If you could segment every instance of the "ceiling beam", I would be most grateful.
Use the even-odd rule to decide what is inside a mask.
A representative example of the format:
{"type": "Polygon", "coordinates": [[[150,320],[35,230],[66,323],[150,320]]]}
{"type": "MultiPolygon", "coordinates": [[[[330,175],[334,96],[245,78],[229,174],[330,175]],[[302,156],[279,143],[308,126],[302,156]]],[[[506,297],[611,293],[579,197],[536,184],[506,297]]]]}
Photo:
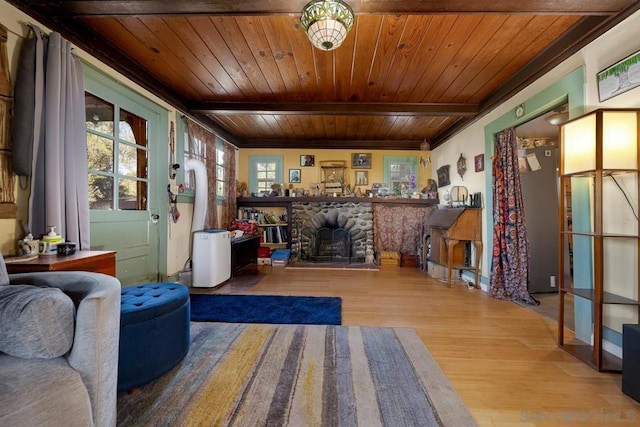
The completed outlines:
{"type": "Polygon", "coordinates": [[[420,150],[420,145],[425,140],[370,140],[366,139],[358,140],[330,139],[298,139],[294,140],[286,139],[247,139],[241,142],[238,148],[251,149],[251,148],[262,149],[272,148],[281,149],[334,149],[371,150],[373,146],[377,150],[420,150]]]}
{"type": "Polygon", "coordinates": [[[305,103],[293,102],[239,102],[231,101],[227,102],[205,101],[190,103],[189,108],[192,112],[204,114],[253,114],[257,115],[266,114],[309,115],[362,115],[375,116],[379,115],[412,116],[451,116],[472,117],[480,112],[479,106],[475,104],[429,103],[399,103],[345,102],[305,103]]]}
{"type": "MultiPolygon", "coordinates": [[[[49,9],[53,16],[65,16],[71,18],[95,16],[150,15],[253,15],[298,14],[309,0],[208,0],[186,1],[146,0],[123,1],[119,0],[87,1],[77,0],[56,1],[44,0],[33,1],[22,0],[8,0],[11,4],[34,9],[49,9]]],[[[398,1],[370,0],[366,1],[346,0],[356,14],[459,14],[490,13],[600,15],[612,15],[631,5],[635,0],[557,0],[553,1],[543,0],[506,0],[484,1],[454,0],[408,0],[398,1]]]]}

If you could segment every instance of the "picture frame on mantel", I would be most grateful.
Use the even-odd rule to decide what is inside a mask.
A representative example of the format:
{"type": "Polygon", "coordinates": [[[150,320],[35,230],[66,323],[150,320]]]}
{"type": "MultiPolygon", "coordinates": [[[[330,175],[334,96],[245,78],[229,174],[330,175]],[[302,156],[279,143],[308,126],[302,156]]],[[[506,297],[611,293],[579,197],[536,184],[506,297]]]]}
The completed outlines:
{"type": "Polygon", "coordinates": [[[371,153],[352,153],[351,164],[352,169],[371,169],[371,153]]]}
{"type": "Polygon", "coordinates": [[[364,186],[368,185],[368,171],[355,171],[355,185],[358,186],[364,186]]]}

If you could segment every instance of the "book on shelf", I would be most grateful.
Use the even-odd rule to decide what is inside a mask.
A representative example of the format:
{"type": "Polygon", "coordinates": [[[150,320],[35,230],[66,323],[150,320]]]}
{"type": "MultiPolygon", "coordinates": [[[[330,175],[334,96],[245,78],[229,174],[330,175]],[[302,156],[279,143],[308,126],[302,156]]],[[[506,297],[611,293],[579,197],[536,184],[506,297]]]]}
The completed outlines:
{"type": "Polygon", "coordinates": [[[263,230],[262,239],[262,243],[287,243],[288,241],[286,226],[282,226],[278,225],[273,227],[265,227],[263,230]]]}

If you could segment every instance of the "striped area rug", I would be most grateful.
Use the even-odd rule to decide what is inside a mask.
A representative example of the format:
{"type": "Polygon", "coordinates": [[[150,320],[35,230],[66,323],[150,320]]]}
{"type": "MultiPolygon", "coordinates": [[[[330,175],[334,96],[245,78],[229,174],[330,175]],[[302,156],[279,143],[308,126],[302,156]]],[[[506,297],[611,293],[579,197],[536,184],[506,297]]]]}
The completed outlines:
{"type": "Polygon", "coordinates": [[[132,394],[119,394],[118,399],[118,426],[367,426],[476,426],[475,421],[413,329],[310,325],[280,325],[191,323],[192,344],[187,357],[170,372],[132,394]]]}

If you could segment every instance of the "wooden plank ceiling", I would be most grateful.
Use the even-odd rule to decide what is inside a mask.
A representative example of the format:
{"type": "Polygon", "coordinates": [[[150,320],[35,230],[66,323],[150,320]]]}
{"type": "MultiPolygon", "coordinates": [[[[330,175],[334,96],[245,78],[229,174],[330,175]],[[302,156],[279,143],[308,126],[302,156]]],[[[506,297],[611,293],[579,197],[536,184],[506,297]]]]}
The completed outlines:
{"type": "Polygon", "coordinates": [[[555,0],[506,0],[489,2],[462,0],[348,1],[356,14],[354,26],[343,45],[330,53],[313,48],[298,20],[306,0],[164,1],[8,1],[157,95],[241,148],[265,148],[418,149],[425,139],[435,148],[639,8],[637,0],[555,0]]]}

